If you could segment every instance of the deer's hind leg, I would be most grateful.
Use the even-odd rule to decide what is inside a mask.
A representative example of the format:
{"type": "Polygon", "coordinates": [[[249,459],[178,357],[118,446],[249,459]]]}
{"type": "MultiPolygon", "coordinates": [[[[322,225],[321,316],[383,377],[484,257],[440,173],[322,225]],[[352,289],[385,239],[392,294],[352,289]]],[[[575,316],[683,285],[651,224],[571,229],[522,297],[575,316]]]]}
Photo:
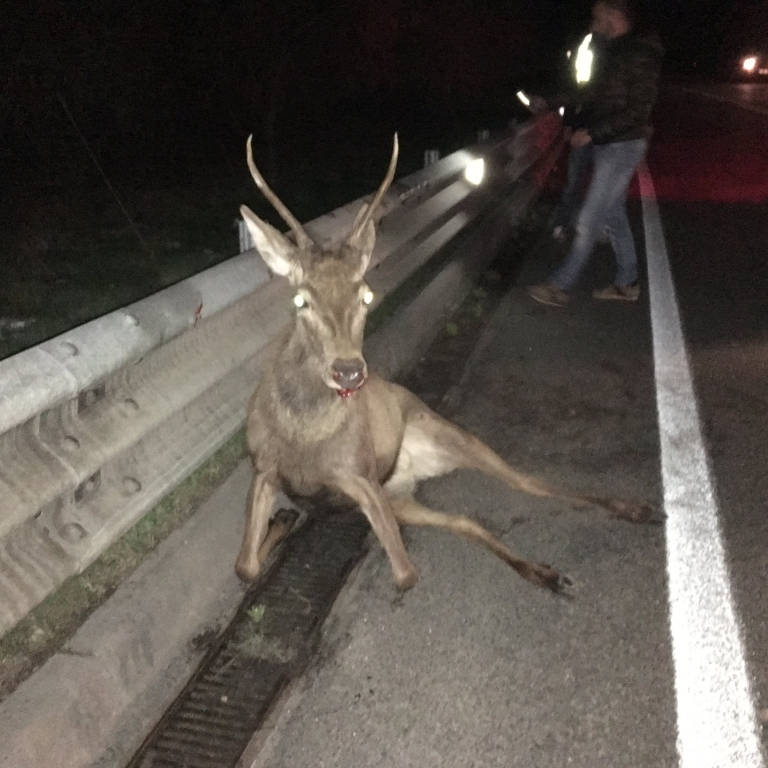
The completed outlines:
{"type": "Polygon", "coordinates": [[[398,496],[391,500],[392,507],[396,520],[402,525],[428,526],[441,528],[474,541],[481,543],[514,569],[522,577],[535,585],[547,588],[556,593],[562,593],[566,587],[571,585],[571,580],[546,564],[536,563],[520,558],[501,541],[477,522],[465,516],[448,514],[428,508],[409,496],[398,496]]]}
{"type": "Polygon", "coordinates": [[[435,413],[419,400],[407,413],[403,440],[395,469],[385,487],[396,494],[409,492],[417,480],[444,474],[458,468],[475,469],[500,480],[512,489],[533,495],[567,500],[578,507],[597,506],[608,512],[609,516],[633,522],[648,522],[653,520],[653,510],[651,506],[608,497],[580,495],[561,490],[543,480],[515,469],[475,436],[435,413]]]}

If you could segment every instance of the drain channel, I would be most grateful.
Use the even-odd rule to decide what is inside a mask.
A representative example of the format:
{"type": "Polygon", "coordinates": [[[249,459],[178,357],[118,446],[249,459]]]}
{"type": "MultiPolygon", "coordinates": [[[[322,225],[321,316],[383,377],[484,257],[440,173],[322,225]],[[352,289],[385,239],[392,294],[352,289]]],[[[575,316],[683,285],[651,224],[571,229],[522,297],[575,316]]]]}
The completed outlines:
{"type": "Polygon", "coordinates": [[[365,552],[364,544],[369,528],[362,515],[353,513],[313,515],[303,527],[290,536],[270,571],[245,597],[234,620],[206,656],[194,676],[132,759],[127,768],[226,768],[235,764],[265,716],[272,700],[289,679],[300,671],[310,652],[320,626],[351,568],[365,552]]]}

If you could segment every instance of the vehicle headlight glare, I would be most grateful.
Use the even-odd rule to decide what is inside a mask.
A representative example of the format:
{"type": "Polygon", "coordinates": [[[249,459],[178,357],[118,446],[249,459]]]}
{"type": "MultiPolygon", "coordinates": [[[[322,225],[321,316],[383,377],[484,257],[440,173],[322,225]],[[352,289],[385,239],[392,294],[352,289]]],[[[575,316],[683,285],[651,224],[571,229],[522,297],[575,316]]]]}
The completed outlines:
{"type": "Polygon", "coordinates": [[[465,179],[470,183],[478,187],[483,181],[485,174],[485,162],[483,158],[475,158],[468,163],[465,169],[464,174],[465,179]]]}
{"type": "Polygon", "coordinates": [[[742,68],[745,72],[752,73],[756,69],[757,65],[757,58],[754,56],[748,56],[743,59],[741,64],[742,68]]]}

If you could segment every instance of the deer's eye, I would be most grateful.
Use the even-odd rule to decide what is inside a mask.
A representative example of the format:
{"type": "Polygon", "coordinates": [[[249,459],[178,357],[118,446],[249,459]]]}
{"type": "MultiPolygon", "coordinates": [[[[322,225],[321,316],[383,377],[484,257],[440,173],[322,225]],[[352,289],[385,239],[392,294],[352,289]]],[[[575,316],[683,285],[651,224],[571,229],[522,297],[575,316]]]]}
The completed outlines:
{"type": "Polygon", "coordinates": [[[293,304],[298,308],[304,308],[308,306],[308,303],[305,297],[300,293],[296,293],[293,298],[293,304]]]}
{"type": "Polygon", "coordinates": [[[374,294],[372,290],[366,289],[363,294],[362,300],[365,305],[370,305],[374,298],[374,294]]]}

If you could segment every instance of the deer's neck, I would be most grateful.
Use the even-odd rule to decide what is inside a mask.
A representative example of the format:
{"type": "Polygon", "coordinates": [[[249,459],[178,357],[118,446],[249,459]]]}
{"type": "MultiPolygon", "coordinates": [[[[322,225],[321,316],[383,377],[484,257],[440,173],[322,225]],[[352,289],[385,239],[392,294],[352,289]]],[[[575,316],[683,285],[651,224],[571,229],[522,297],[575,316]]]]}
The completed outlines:
{"type": "Polygon", "coordinates": [[[326,385],[318,374],[321,365],[313,353],[294,332],[288,339],[279,352],[274,369],[275,393],[282,409],[291,419],[302,421],[326,418],[341,405],[338,395],[326,385]]]}

